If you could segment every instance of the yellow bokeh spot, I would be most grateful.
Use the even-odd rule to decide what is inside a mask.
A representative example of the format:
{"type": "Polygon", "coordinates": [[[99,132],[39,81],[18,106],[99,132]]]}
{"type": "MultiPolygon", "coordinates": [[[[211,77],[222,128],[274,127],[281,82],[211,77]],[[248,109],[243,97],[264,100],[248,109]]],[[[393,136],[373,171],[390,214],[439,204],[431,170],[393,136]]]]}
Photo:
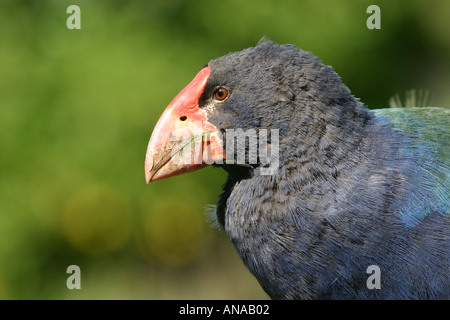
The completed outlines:
{"type": "Polygon", "coordinates": [[[79,190],[75,193],[67,200],[62,217],[62,226],[64,234],[69,242],[74,246],[83,251],[89,253],[102,253],[112,251],[121,248],[129,238],[132,224],[131,209],[126,199],[117,191],[102,185],[94,185],[79,190]]]}

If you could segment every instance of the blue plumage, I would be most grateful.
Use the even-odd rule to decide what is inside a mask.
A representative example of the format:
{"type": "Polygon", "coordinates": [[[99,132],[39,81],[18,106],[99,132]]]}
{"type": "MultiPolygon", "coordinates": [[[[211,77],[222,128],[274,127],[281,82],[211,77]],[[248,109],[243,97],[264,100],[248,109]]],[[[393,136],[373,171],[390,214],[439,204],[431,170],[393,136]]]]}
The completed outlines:
{"type": "Polygon", "coordinates": [[[392,108],[371,111],[354,97],[331,67],[325,66],[316,57],[293,46],[262,43],[257,46],[210,61],[212,85],[226,85],[233,93],[229,100],[208,113],[209,120],[222,130],[229,128],[275,128],[280,130],[280,168],[273,176],[260,175],[261,166],[221,166],[230,173],[217,207],[217,219],[224,228],[244,262],[270,296],[275,299],[450,299],[450,283],[448,277],[450,265],[449,168],[450,119],[448,110],[440,108],[392,108]],[[367,268],[373,265],[381,270],[381,289],[370,290],[367,286],[367,268]]]}
{"type": "Polygon", "coordinates": [[[409,108],[394,108],[374,110],[376,117],[387,125],[391,126],[405,137],[399,145],[399,151],[403,157],[410,160],[405,165],[405,177],[409,184],[410,195],[398,209],[404,223],[408,226],[415,226],[428,214],[434,211],[443,215],[450,215],[450,110],[436,107],[411,107],[409,108]]]}
{"type": "MultiPolygon", "coordinates": [[[[216,163],[229,173],[216,209],[217,221],[224,229],[243,261],[269,295],[275,299],[450,299],[450,293],[450,126],[450,110],[431,107],[391,108],[371,111],[351,93],[331,67],[324,65],[318,58],[293,46],[262,42],[256,46],[210,61],[205,69],[210,73],[198,100],[199,112],[223,135],[222,148],[232,157],[227,148],[227,130],[277,131],[278,142],[271,135],[265,145],[278,150],[278,165],[270,175],[262,174],[268,164],[263,161],[240,163],[216,163]],[[368,278],[367,270],[379,270],[381,274],[380,286],[375,289],[367,284],[368,278]],[[218,88],[227,88],[227,99],[218,101],[214,98],[218,88]]],[[[250,150],[248,142],[243,144],[248,160],[250,150]]],[[[155,168],[150,157],[150,169],[155,168]]]]}

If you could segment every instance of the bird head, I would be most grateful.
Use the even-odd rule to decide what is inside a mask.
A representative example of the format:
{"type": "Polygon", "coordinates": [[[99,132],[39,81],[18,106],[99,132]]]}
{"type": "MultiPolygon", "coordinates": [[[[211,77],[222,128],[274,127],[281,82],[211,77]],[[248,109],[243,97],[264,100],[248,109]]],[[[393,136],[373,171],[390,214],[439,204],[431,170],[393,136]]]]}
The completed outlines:
{"type": "Polygon", "coordinates": [[[253,142],[257,153],[261,144],[249,138],[252,134],[259,138],[263,128],[269,150],[274,143],[273,137],[279,138],[278,143],[287,137],[297,137],[299,133],[306,135],[314,119],[314,115],[326,114],[330,104],[353,100],[350,92],[340,80],[339,76],[329,67],[322,64],[316,57],[291,45],[277,45],[272,42],[264,42],[254,47],[229,54],[211,61],[199,71],[192,81],[173,99],[159,119],[152,134],[147,150],[145,162],[146,183],[180,174],[200,169],[210,164],[228,164],[236,160],[238,149],[230,147],[230,132],[245,134],[248,139],[243,139],[245,154],[239,165],[250,165],[254,167],[260,165],[262,157],[258,157],[252,161],[249,151],[253,142]]]}

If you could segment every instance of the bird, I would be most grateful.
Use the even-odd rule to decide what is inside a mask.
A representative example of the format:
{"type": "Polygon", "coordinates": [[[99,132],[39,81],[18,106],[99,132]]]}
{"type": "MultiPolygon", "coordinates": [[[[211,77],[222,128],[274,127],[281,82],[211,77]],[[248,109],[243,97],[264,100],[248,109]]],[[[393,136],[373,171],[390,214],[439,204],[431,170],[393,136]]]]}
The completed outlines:
{"type": "Polygon", "coordinates": [[[164,110],[152,133],[145,157],[145,174],[147,183],[212,166],[224,169],[228,174],[215,209],[216,221],[223,228],[243,262],[272,300],[322,299],[450,299],[449,271],[450,197],[450,109],[429,106],[400,108],[370,109],[352,94],[336,72],[311,53],[290,44],[278,44],[266,39],[253,47],[230,53],[208,62],[164,110]]]}

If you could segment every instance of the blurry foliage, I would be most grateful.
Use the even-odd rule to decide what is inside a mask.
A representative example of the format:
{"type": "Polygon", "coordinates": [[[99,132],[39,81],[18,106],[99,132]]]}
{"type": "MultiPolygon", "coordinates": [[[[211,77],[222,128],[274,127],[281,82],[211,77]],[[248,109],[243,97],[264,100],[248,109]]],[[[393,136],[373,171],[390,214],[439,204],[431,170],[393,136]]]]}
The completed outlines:
{"type": "Polygon", "coordinates": [[[128,239],[130,234],[131,219],[130,214],[130,208],[127,202],[120,193],[114,191],[100,185],[94,185],[77,191],[67,200],[62,215],[61,227],[69,243],[81,250],[88,253],[100,253],[107,252],[121,248],[128,239]]]}
{"type": "Polygon", "coordinates": [[[433,104],[448,107],[450,103],[450,42],[449,1],[287,1],[237,1],[176,0],[170,1],[2,0],[0,7],[0,299],[112,298],[267,298],[262,290],[243,265],[225,235],[210,228],[203,214],[205,205],[215,203],[226,175],[220,170],[211,168],[146,185],[144,179],[144,155],[151,131],[163,109],[209,59],[254,45],[264,35],[279,43],[291,43],[320,57],[325,63],[334,67],[355,95],[372,108],[387,106],[389,97],[410,88],[429,90],[433,96],[433,104]],[[66,267],[72,264],[80,265],[82,274],[82,290],[72,292],[66,288],[66,267]],[[366,9],[371,3],[381,6],[382,30],[368,30],[366,9]],[[68,30],[66,9],[71,3],[81,7],[81,30],[68,30]]]}

